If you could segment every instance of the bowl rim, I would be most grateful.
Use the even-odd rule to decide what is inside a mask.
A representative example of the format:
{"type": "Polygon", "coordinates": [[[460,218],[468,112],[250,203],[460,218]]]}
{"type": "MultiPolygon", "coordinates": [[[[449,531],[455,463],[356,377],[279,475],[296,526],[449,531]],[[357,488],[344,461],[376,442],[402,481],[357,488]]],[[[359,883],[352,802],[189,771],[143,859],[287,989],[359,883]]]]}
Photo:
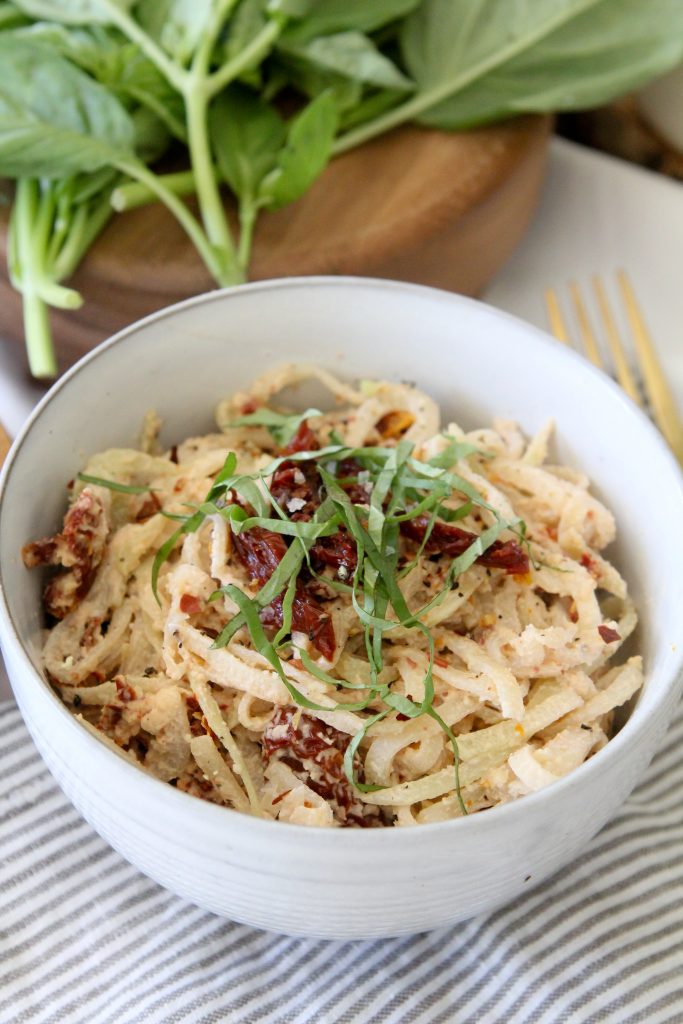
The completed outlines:
{"type": "MultiPolygon", "coordinates": [[[[83,356],[54,383],[33,409],[14,442],[0,474],[0,522],[8,483],[26,440],[53,399],[77,377],[84,368],[149,325],[170,318],[197,305],[228,301],[247,292],[325,288],[358,289],[406,293],[470,310],[522,329],[536,346],[553,347],[558,360],[573,362],[623,405],[641,433],[659,450],[676,484],[683,517],[683,472],[662,436],[642,410],[637,407],[614,381],[570,348],[562,346],[540,328],[485,302],[430,286],[378,278],[320,275],[303,277],[269,279],[206,292],[167,306],[125,327],[83,356]]],[[[97,757],[116,756],[122,771],[147,789],[150,799],[166,800],[169,811],[194,813],[211,829],[231,820],[233,827],[254,831],[254,837],[280,835],[291,840],[307,835],[306,841],[338,846],[337,829],[295,824],[255,816],[196,798],[167,784],[131,761],[81,724],[34,666],[15,625],[0,564],[0,629],[12,644],[24,668],[71,729],[76,730],[97,757]]],[[[557,781],[519,799],[492,806],[485,815],[474,814],[398,830],[405,836],[425,836],[454,830],[488,829],[532,810],[571,788],[578,781],[587,781],[620,755],[624,747],[646,728],[648,719],[643,717],[639,699],[622,728],[600,751],[557,781]]],[[[683,671],[683,621],[675,645],[676,658],[667,678],[659,681],[650,716],[661,710],[676,689],[683,671]]],[[[386,836],[395,834],[395,827],[345,830],[346,842],[366,847],[391,841],[386,836]]]]}

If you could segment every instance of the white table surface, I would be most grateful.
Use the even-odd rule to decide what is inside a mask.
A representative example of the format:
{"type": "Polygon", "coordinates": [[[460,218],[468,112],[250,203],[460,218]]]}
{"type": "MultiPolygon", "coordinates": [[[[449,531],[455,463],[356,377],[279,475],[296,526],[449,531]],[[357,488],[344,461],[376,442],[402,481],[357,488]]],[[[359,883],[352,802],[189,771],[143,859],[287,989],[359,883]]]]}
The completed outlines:
{"type": "MultiPolygon", "coordinates": [[[[565,298],[567,282],[576,278],[588,290],[592,274],[599,273],[613,293],[615,271],[622,266],[629,272],[655,338],[662,361],[680,399],[683,395],[683,188],[679,183],[557,138],[551,145],[548,172],[536,217],[519,247],[483,297],[487,301],[546,329],[543,289],[550,284],[565,298]]],[[[18,346],[0,340],[0,419],[14,437],[44,391],[29,382],[18,346]]],[[[0,700],[11,695],[6,676],[0,663],[0,700]]]]}

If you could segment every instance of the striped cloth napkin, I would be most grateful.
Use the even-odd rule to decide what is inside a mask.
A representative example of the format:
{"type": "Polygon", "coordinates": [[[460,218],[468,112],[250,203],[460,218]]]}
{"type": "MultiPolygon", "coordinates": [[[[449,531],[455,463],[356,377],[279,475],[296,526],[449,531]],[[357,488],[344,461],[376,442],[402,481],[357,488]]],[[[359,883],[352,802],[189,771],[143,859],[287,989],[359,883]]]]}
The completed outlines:
{"type": "Polygon", "coordinates": [[[617,818],[597,836],[579,861],[505,908],[448,929],[406,938],[368,942],[327,942],[289,938],[259,931],[212,916],[161,889],[114,853],[73,810],[40,761],[13,702],[0,703],[0,1023],[133,1024],[144,1022],[303,1024],[429,1022],[483,1024],[683,1022],[683,717],[680,713],[649,772],[617,818]]]}

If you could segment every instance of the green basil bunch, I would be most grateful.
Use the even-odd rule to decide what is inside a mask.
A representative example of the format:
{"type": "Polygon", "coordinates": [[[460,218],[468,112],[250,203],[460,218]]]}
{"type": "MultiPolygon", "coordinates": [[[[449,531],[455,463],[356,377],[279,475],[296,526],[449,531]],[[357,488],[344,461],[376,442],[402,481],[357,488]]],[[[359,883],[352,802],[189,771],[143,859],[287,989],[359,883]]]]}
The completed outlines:
{"type": "Polygon", "coordinates": [[[78,308],[82,297],[64,284],[113,212],[155,199],[164,202],[186,231],[216,282],[225,287],[247,277],[254,225],[260,211],[277,209],[303,195],[333,156],[408,121],[453,131],[524,112],[576,108],[604,102],[677,64],[683,57],[683,3],[675,0],[385,0],[0,0],[0,176],[17,179],[10,228],[9,265],[11,280],[23,295],[26,337],[32,373],[47,378],[57,372],[46,307],[78,308]],[[187,162],[186,172],[157,174],[154,165],[169,152],[187,162]],[[239,212],[239,232],[232,231],[224,207],[223,189],[231,191],[239,212]],[[194,216],[183,198],[195,193],[200,215],[194,216]]]}

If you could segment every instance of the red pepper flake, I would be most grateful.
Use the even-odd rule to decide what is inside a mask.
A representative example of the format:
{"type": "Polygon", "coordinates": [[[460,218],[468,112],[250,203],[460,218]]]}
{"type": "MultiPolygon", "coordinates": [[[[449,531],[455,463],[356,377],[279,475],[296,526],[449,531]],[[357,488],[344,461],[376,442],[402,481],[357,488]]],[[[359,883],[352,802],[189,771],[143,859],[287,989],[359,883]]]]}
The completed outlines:
{"type": "Polygon", "coordinates": [[[273,808],[275,805],[280,803],[280,801],[285,799],[285,797],[289,797],[291,790],[285,790],[285,792],[280,794],[281,795],[277,797],[270,803],[273,808]]]}
{"type": "Polygon", "coordinates": [[[400,712],[398,712],[396,716],[396,720],[401,722],[409,720],[409,716],[406,715],[400,712]]]}
{"type": "Polygon", "coordinates": [[[274,806],[284,799],[284,798],[293,790],[289,789],[284,791],[272,800],[271,805],[274,806]]]}
{"type": "Polygon", "coordinates": [[[128,703],[136,699],[136,692],[122,677],[116,677],[114,680],[117,692],[118,699],[123,703],[128,703]]]}
{"type": "Polygon", "coordinates": [[[449,663],[445,658],[438,656],[434,656],[434,663],[438,666],[442,668],[449,668],[449,663]]]}
{"type": "Polygon", "coordinates": [[[602,624],[597,627],[601,637],[606,644],[620,640],[621,638],[619,633],[611,627],[602,624]]]}
{"type": "Polygon", "coordinates": [[[195,595],[186,593],[181,596],[179,604],[180,611],[185,614],[190,615],[199,614],[201,611],[203,606],[201,600],[195,595]]]}

